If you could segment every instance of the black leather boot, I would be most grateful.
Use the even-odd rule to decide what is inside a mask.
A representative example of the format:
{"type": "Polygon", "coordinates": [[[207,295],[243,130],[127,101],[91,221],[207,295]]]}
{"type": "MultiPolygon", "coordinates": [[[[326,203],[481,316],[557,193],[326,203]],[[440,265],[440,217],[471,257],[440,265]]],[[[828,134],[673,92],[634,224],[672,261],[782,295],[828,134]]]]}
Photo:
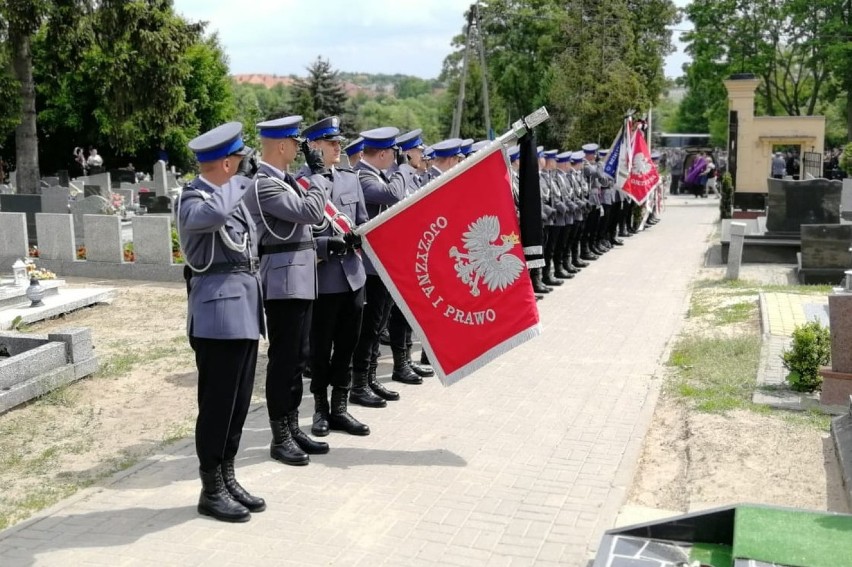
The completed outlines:
{"type": "Polygon", "coordinates": [[[415,373],[410,367],[408,363],[408,357],[404,349],[392,348],[392,352],[394,364],[391,380],[413,385],[422,384],[422,378],[415,373]]]}
{"type": "Polygon", "coordinates": [[[368,426],[358,421],[351,415],[347,412],[347,392],[344,388],[333,387],[331,397],[331,410],[328,421],[330,429],[338,431],[344,431],[352,435],[366,436],[370,434],[370,430],[368,426]]]}
{"type": "Polygon", "coordinates": [[[329,452],[329,445],[324,442],[315,441],[300,429],[299,424],[299,414],[298,410],[294,410],[287,415],[287,421],[290,432],[293,439],[302,450],[309,455],[314,454],[325,454],[329,452]]]}
{"type": "Polygon", "coordinates": [[[582,248],[581,259],[585,261],[594,261],[598,259],[598,256],[591,251],[589,244],[586,240],[582,244],[582,248]]]}
{"type": "Polygon", "coordinates": [[[252,495],[241,486],[235,477],[234,462],[233,458],[224,461],[221,468],[223,481],[227,490],[234,499],[241,504],[251,512],[263,512],[266,508],[265,501],[261,498],[252,495]]]}
{"type": "Polygon", "coordinates": [[[542,271],[542,281],[545,285],[550,286],[559,286],[563,285],[563,282],[550,276],[551,274],[550,266],[546,265],[542,271]]]}
{"type": "Polygon", "coordinates": [[[399,393],[388,389],[377,380],[377,364],[371,364],[368,376],[368,386],[376,395],[384,400],[395,401],[400,399],[399,393]]]}
{"type": "Polygon", "coordinates": [[[330,410],[326,391],[321,393],[314,393],[315,408],[315,412],[313,416],[313,423],[311,429],[311,433],[315,436],[321,437],[329,435],[329,424],[328,422],[330,410]]]}
{"type": "Polygon", "coordinates": [[[559,279],[572,279],[575,275],[566,271],[562,265],[563,264],[559,261],[554,260],[554,276],[559,279]]]}
{"type": "Polygon", "coordinates": [[[375,394],[368,384],[368,377],[369,371],[353,371],[352,385],[349,394],[349,402],[355,404],[367,407],[380,408],[386,407],[387,404],[385,400],[375,394]]]}
{"type": "Polygon", "coordinates": [[[422,364],[418,362],[413,361],[411,357],[411,348],[410,344],[406,349],[406,355],[409,362],[409,366],[414,373],[421,377],[430,377],[434,376],[434,370],[431,365],[427,364],[422,364]]]}
{"type": "Polygon", "coordinates": [[[575,268],[579,269],[584,268],[589,266],[589,264],[581,259],[581,245],[580,241],[576,241],[574,245],[572,252],[572,263],[575,268]]]}
{"type": "Polygon", "coordinates": [[[230,522],[248,522],[251,516],[249,509],[234,499],[225,486],[220,465],[215,470],[207,472],[199,470],[202,486],[202,490],[197,508],[199,514],[211,517],[221,521],[230,522]]]}
{"type": "Polygon", "coordinates": [[[382,330],[379,336],[379,340],[380,344],[388,346],[390,344],[390,340],[389,331],[386,325],[382,330]]]}
{"type": "Polygon", "coordinates": [[[532,282],[533,288],[535,293],[540,294],[545,294],[550,293],[552,289],[544,285],[541,279],[541,272],[540,268],[534,268],[530,270],[530,277],[532,282]]]}
{"type": "Polygon", "coordinates": [[[297,466],[308,465],[310,458],[298,445],[293,438],[290,431],[288,423],[288,419],[285,417],[279,420],[270,420],[270,425],[272,433],[273,439],[270,449],[270,456],[276,460],[286,464],[297,466]]]}

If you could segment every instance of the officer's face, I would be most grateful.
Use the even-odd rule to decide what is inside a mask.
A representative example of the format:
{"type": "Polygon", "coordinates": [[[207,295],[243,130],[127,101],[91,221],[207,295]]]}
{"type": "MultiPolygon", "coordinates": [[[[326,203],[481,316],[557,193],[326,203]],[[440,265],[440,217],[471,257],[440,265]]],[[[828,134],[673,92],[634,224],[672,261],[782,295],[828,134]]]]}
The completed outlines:
{"type": "Polygon", "coordinates": [[[293,138],[285,138],[279,144],[278,149],[282,156],[284,162],[289,165],[294,161],[299,149],[298,142],[293,138]]]}
{"type": "Polygon", "coordinates": [[[419,148],[414,148],[406,152],[410,165],[416,169],[420,170],[425,168],[423,163],[422,152],[419,148]]]}
{"type": "Polygon", "coordinates": [[[314,146],[322,151],[324,163],[327,167],[333,165],[340,163],[341,145],[339,140],[328,140],[320,139],[313,142],[314,146]]]}

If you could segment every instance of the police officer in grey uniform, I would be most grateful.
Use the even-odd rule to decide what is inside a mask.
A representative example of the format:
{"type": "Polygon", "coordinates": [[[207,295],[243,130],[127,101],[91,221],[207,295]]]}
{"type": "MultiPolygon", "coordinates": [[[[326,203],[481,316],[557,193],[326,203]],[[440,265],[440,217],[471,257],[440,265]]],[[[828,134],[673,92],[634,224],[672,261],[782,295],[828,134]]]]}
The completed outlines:
{"type": "Polygon", "coordinates": [[[591,210],[591,205],[588,199],[588,187],[583,172],[584,153],[580,150],[570,154],[570,179],[573,184],[576,197],[579,207],[575,213],[574,219],[576,228],[574,234],[572,253],[572,263],[575,268],[580,269],[589,266],[587,259],[591,259],[590,255],[584,247],[584,239],[587,216],[591,210]]]}
{"type": "MultiPolygon", "coordinates": [[[[622,211],[622,198],[621,191],[614,188],[614,181],[607,175],[605,175],[606,181],[604,185],[611,193],[611,204],[609,209],[606,214],[606,225],[604,234],[602,239],[605,246],[612,248],[615,246],[622,246],[624,242],[617,238],[618,226],[622,211]]],[[[602,148],[599,152],[600,162],[605,163],[609,150],[602,148]]],[[[606,195],[606,191],[604,191],[604,198],[606,195]]]]}
{"type": "MultiPolygon", "coordinates": [[[[411,374],[412,373],[421,378],[434,376],[434,371],[430,365],[417,363],[411,359],[411,351],[413,346],[412,331],[410,326],[397,305],[393,305],[391,309],[389,319],[387,323],[389,338],[389,343],[393,351],[404,353],[398,362],[394,357],[394,373],[400,382],[419,383],[411,374]]],[[[399,150],[397,163],[392,165],[388,173],[398,171],[404,176],[406,187],[406,196],[413,194],[423,185],[424,176],[420,173],[426,171],[426,164],[423,155],[424,145],[421,137],[422,129],[416,129],[396,137],[399,150]]],[[[375,368],[371,367],[371,374],[375,372],[375,368]]]]}
{"type": "MultiPolygon", "coordinates": [[[[390,294],[369,259],[365,256],[366,284],[365,288],[366,302],[359,338],[353,356],[353,385],[350,394],[350,402],[369,407],[386,407],[386,400],[399,400],[399,393],[387,389],[378,382],[372,368],[378,366],[379,336],[386,323],[390,312],[390,294]]],[[[403,174],[398,170],[389,176],[384,173],[395,163],[397,154],[396,137],[400,131],[393,127],[384,127],[362,132],[361,136],[364,140],[364,156],[355,169],[360,179],[369,218],[374,218],[391,206],[403,199],[406,194],[406,183],[403,174]]],[[[394,348],[394,363],[396,367],[404,353],[394,348]]]]}
{"type": "Polygon", "coordinates": [[[576,234],[575,216],[580,206],[577,202],[573,184],[569,178],[568,172],[571,152],[560,152],[555,157],[555,168],[552,174],[560,186],[564,203],[566,207],[565,218],[565,224],[558,249],[557,261],[562,269],[569,274],[575,274],[579,271],[571,263],[573,240],[576,234]]]}
{"type": "Polygon", "coordinates": [[[543,253],[545,265],[542,270],[542,283],[552,287],[561,286],[564,282],[554,277],[552,270],[552,264],[557,238],[556,218],[558,213],[556,206],[556,199],[549,175],[546,169],[546,158],[543,146],[538,146],[537,151],[539,166],[539,179],[542,203],[542,221],[544,234],[543,243],[543,253]]]}
{"type": "Polygon", "coordinates": [[[178,198],[175,209],[177,229],[188,272],[188,337],[194,351],[198,375],[198,415],[195,434],[202,489],[198,505],[198,513],[223,521],[244,522],[250,520],[250,513],[265,510],[264,500],[251,495],[236,481],[234,464],[253,389],[259,337],[265,332],[261,300],[261,285],[257,270],[257,237],[254,224],[244,204],[244,198],[251,183],[247,164],[248,152],[241,137],[242,123],[232,122],[220,126],[190,141],[189,149],[194,152],[200,166],[200,175],[186,187],[178,198]]]}
{"type": "Polygon", "coordinates": [[[581,146],[584,153],[583,172],[589,193],[588,199],[592,208],[587,217],[584,239],[584,253],[588,250],[591,254],[584,255],[583,260],[593,260],[602,255],[605,251],[600,249],[597,245],[598,235],[600,230],[602,201],[601,194],[601,183],[604,177],[601,173],[597,159],[598,144],[591,143],[581,146]]]}
{"type": "MultiPolygon", "coordinates": [[[[307,465],[311,454],[328,453],[328,444],[312,440],[299,428],[298,411],[303,391],[303,372],[309,356],[309,336],[313,301],[316,297],[316,252],[311,227],[323,221],[328,181],[320,175],[312,175],[306,192],[286,170],[298,154],[301,116],[290,116],[258,124],[263,157],[245,202],[257,227],[261,260],[260,268],[269,339],[266,391],[267,406],[273,439],[270,450],[271,457],[289,465],[307,465]]],[[[320,162],[318,171],[325,170],[320,162]]]]}
{"type": "Polygon", "coordinates": [[[350,169],[352,168],[362,159],[364,146],[362,138],[358,137],[345,147],[344,150],[347,155],[350,169]]]}
{"type": "MultiPolygon", "coordinates": [[[[369,435],[369,427],[355,419],[348,411],[348,395],[351,384],[350,366],[354,349],[359,335],[364,302],[364,286],[366,278],[361,251],[357,249],[357,239],[341,236],[328,221],[314,229],[318,257],[317,274],[318,294],[313,306],[310,340],[311,360],[311,378],[310,389],[314,397],[315,410],[311,432],[317,436],[327,436],[330,430],[341,430],[353,435],[369,435]],[[332,387],[330,404],[328,394],[328,386],[332,387]]],[[[311,148],[321,152],[324,167],[328,168],[331,187],[326,197],[355,227],[368,220],[362,189],[357,174],[350,169],[338,167],[341,151],[339,121],[338,117],[328,117],[304,129],[303,135],[311,148]]],[[[299,173],[297,180],[307,175],[310,171],[306,166],[299,173]]]]}
{"type": "Polygon", "coordinates": [[[556,167],[556,155],[560,152],[556,149],[544,151],[545,165],[545,170],[551,189],[551,198],[556,211],[552,236],[553,240],[551,253],[552,273],[553,277],[560,279],[570,279],[574,277],[573,273],[568,272],[563,268],[561,259],[564,255],[565,238],[569,225],[573,223],[573,215],[567,193],[559,177],[556,167]]]}

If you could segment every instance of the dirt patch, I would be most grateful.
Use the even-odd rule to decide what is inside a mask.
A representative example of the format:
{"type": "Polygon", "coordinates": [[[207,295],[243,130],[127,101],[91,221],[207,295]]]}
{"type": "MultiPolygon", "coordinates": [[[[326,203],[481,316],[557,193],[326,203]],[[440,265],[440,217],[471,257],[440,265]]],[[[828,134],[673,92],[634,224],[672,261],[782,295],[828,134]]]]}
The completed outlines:
{"type": "MultiPolygon", "coordinates": [[[[708,406],[706,390],[700,400],[696,396],[694,369],[670,366],[651,426],[647,435],[627,504],[669,510],[686,511],[741,502],[752,502],[831,511],[847,512],[836,456],[827,430],[828,416],[776,411],[751,404],[749,399],[733,400],[720,391],[710,407],[730,407],[724,411],[698,411],[699,406],[708,406]],[[683,389],[685,375],[689,386],[683,389]]],[[[766,286],[776,287],[785,280],[788,267],[754,269],[749,275],[759,281],[732,283],[721,282],[722,270],[703,269],[694,288],[689,315],[673,352],[678,353],[678,344],[701,337],[709,339],[753,339],[760,331],[756,301],[759,290],[766,286]]]]}
{"type": "MultiPolygon", "coordinates": [[[[196,377],[193,354],[185,336],[186,300],[184,286],[177,284],[145,284],[108,282],[107,286],[117,288],[115,300],[109,305],[99,305],[77,311],[60,318],[32,325],[26,331],[43,334],[66,327],[89,327],[102,368],[97,374],[55,391],[35,401],[0,415],[0,484],[6,488],[0,495],[0,528],[22,520],[36,511],[77,490],[132,464],[166,444],[192,435],[196,408],[196,377]]],[[[259,362],[259,373],[265,366],[259,362]]]]}

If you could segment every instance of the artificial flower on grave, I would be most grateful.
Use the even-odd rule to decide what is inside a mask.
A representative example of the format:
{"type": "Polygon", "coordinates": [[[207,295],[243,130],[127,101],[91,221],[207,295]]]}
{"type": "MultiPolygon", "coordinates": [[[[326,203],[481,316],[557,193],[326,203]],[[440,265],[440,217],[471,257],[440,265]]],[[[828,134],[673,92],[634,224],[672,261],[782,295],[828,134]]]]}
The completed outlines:
{"type": "Polygon", "coordinates": [[[124,216],[126,211],[124,200],[124,196],[118,193],[111,193],[111,201],[110,205],[113,210],[118,214],[124,216]]]}
{"type": "Polygon", "coordinates": [[[49,270],[43,268],[39,268],[31,258],[25,258],[24,262],[26,266],[27,275],[30,279],[47,280],[56,279],[56,274],[49,270]]]}

